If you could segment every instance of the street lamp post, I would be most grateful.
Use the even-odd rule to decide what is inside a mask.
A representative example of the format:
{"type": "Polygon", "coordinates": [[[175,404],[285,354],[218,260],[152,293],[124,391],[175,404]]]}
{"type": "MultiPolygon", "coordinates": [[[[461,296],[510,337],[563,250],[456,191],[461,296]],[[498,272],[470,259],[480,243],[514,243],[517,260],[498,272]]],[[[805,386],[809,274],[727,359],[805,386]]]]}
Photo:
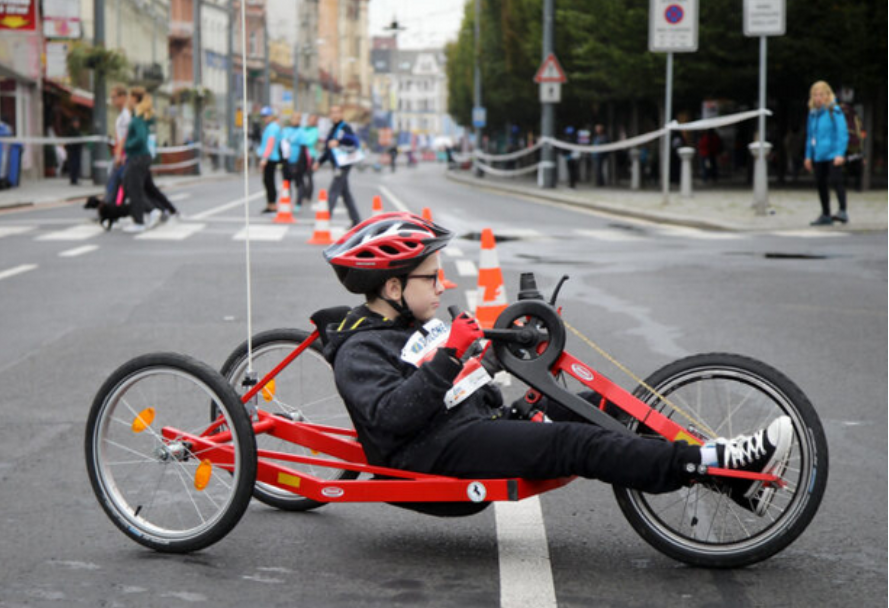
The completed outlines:
{"type": "MultiPolygon", "coordinates": [[[[544,0],[543,13],[543,59],[546,60],[554,51],[554,0],[544,0]]],[[[555,156],[555,150],[549,142],[543,146],[542,155],[543,178],[542,187],[547,188],[555,188],[557,180],[555,156]]],[[[541,136],[549,138],[555,138],[555,103],[542,103],[541,136]]]]}
{"type": "MultiPolygon", "coordinates": [[[[107,130],[107,106],[105,73],[101,70],[94,70],[94,129],[97,135],[104,135],[107,130]]],[[[94,7],[94,46],[98,48],[105,47],[105,0],[95,0],[94,7]]],[[[92,173],[94,183],[98,185],[106,183],[108,173],[105,164],[109,157],[107,146],[101,141],[96,147],[95,162],[92,173]]]]}
{"type": "Polygon", "coordinates": [[[202,135],[202,98],[199,93],[203,90],[201,87],[202,76],[201,53],[202,55],[201,42],[201,16],[202,0],[193,0],[193,36],[192,40],[193,54],[193,72],[194,88],[196,93],[194,103],[194,126],[193,143],[197,146],[196,151],[198,162],[195,166],[197,175],[200,175],[201,171],[200,166],[201,150],[200,146],[203,140],[202,135]]]}

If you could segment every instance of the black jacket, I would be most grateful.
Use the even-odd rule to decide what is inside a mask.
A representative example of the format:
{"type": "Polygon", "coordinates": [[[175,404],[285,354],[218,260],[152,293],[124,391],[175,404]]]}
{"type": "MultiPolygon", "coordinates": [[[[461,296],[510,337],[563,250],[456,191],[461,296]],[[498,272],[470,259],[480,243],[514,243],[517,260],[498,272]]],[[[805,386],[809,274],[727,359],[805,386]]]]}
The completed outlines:
{"type": "Polygon", "coordinates": [[[342,323],[328,326],[325,356],[333,366],[337,387],[346,404],[370,463],[379,465],[424,472],[430,471],[445,446],[465,426],[481,419],[491,418],[502,403],[501,392],[492,384],[487,384],[454,408],[446,409],[443,398],[463,367],[442,348],[432,359],[417,368],[401,359],[402,348],[417,328],[397,320],[385,319],[362,305],[352,310],[342,323]]]}
{"type": "Polygon", "coordinates": [[[326,138],[324,151],[317,161],[319,166],[324,164],[328,159],[336,168],[337,163],[329,144],[335,137],[341,146],[356,147],[360,145],[360,141],[349,124],[343,121],[339,121],[331,127],[326,138]]]}

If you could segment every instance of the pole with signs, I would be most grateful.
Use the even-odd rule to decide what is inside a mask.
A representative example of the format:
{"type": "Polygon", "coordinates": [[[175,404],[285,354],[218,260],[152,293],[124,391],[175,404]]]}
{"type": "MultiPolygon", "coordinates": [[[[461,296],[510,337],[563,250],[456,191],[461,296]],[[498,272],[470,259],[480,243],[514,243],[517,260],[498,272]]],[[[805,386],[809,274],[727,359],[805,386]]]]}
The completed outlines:
{"type": "MultiPolygon", "coordinates": [[[[785,0],[744,0],[744,35],[750,37],[760,37],[759,106],[762,111],[766,110],[767,60],[767,37],[784,35],[786,27],[786,19],[785,0]]],[[[750,145],[756,156],[754,174],[754,199],[753,206],[757,215],[766,215],[768,208],[768,172],[766,159],[767,153],[771,146],[766,142],[766,117],[764,112],[759,116],[758,141],[750,145]]]]}
{"type": "Polygon", "coordinates": [[[666,129],[662,145],[662,173],[661,178],[664,204],[669,202],[671,136],[669,125],[672,119],[673,52],[696,52],[698,44],[698,0],[650,0],[649,25],[649,51],[667,53],[664,124],[666,129]]]}
{"type": "MultiPolygon", "coordinates": [[[[542,52],[544,63],[538,72],[538,76],[547,65],[551,65],[550,56],[555,61],[554,50],[554,0],[544,0],[543,7],[543,45],[542,52]]],[[[542,179],[541,184],[543,188],[556,188],[556,174],[555,151],[551,144],[547,143],[543,146],[542,155],[542,179]]],[[[551,138],[555,137],[555,105],[551,102],[543,102],[541,110],[541,136],[551,138]]],[[[538,80],[543,87],[543,80],[538,80]]]]}
{"type": "MultiPolygon", "coordinates": [[[[479,62],[480,56],[480,34],[481,0],[475,0],[474,11],[474,78],[473,101],[473,113],[472,117],[475,136],[475,151],[481,151],[482,145],[482,130],[486,125],[486,114],[485,109],[482,105],[482,91],[481,74],[479,62]]],[[[483,177],[484,173],[478,166],[478,158],[474,157],[475,174],[479,177],[483,177]]]]}

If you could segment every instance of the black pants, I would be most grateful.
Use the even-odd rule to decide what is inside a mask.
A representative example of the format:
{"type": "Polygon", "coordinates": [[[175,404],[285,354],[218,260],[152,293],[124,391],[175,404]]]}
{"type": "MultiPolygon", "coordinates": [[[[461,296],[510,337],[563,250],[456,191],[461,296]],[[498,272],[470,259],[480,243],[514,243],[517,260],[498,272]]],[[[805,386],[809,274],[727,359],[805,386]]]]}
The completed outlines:
{"type": "Polygon", "coordinates": [[[575,188],[578,180],[579,174],[579,159],[575,158],[567,157],[566,162],[569,180],[569,188],[575,188]]]}
{"type": "Polygon", "coordinates": [[[263,171],[263,181],[266,192],[268,206],[274,206],[277,202],[276,178],[275,174],[279,163],[276,161],[267,161],[267,162],[263,171]]]}
{"type": "Polygon", "coordinates": [[[341,194],[349,214],[353,226],[359,224],[361,220],[349,187],[349,174],[351,170],[351,166],[348,166],[334,169],[334,178],[330,186],[329,201],[329,210],[332,217],[338,199],[341,194]]]}
{"type": "Polygon", "coordinates": [[[297,191],[297,206],[300,207],[305,200],[311,202],[313,195],[314,188],[313,177],[313,172],[311,163],[308,164],[304,172],[297,191]]]}
{"type": "Polygon", "coordinates": [[[72,185],[77,185],[80,176],[81,170],[82,144],[70,144],[66,146],[67,160],[67,165],[70,183],[72,185]]]}
{"type": "Polygon", "coordinates": [[[580,420],[576,415],[560,406],[549,405],[547,415],[555,421],[551,423],[538,423],[521,420],[481,420],[466,427],[460,435],[446,447],[432,468],[433,473],[466,478],[492,478],[519,477],[529,479],[548,479],[576,475],[650,493],[659,493],[677,490],[690,478],[683,468],[688,463],[700,464],[700,450],[685,443],[623,435],[580,420]]]}
{"type": "Polygon", "coordinates": [[[832,161],[814,162],[814,172],[823,215],[830,216],[830,193],[829,188],[832,186],[836,192],[839,203],[839,211],[846,211],[846,195],[843,177],[843,167],[834,165],[832,161]]]}
{"type": "Polygon", "coordinates": [[[125,192],[130,201],[131,207],[131,215],[135,224],[144,224],[143,215],[155,207],[146,194],[145,189],[152,157],[146,154],[130,157],[127,162],[123,180],[125,192]]]}
{"type": "Polygon", "coordinates": [[[146,176],[144,191],[147,197],[152,202],[154,206],[170,214],[176,214],[177,210],[171,202],[156,185],[149,169],[146,176]]]}

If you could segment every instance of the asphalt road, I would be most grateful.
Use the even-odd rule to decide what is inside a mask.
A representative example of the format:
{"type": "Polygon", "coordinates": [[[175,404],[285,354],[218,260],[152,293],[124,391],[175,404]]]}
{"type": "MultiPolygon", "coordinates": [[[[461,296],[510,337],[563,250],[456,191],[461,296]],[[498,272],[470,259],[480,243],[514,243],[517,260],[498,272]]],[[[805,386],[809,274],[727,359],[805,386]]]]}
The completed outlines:
{"type": "MultiPolygon", "coordinates": [[[[446,181],[438,166],[386,174],[356,173],[352,184],[363,215],[370,213],[372,195],[382,194],[386,209],[432,210],[435,220],[458,231],[458,256],[443,258],[446,274],[461,287],[447,292],[446,303],[467,307],[467,292],[476,289],[469,262],[478,262],[479,244],[473,236],[486,226],[508,238],[496,246],[510,301],[515,299],[519,272],[532,270],[547,293],[563,273],[571,276],[560,297],[566,319],[641,376],[689,353],[733,351],[765,360],[786,373],[810,396],[824,423],[831,452],[830,482],[820,512],[804,535],[782,553],[754,567],[729,572],[691,569],[657,553],[637,536],[622,517],[607,485],[581,481],[542,496],[537,527],[526,532],[540,554],[526,556],[534,571],[518,580],[508,577],[494,509],[469,518],[442,520],[376,504],[339,504],[305,514],[281,513],[254,502],[233,532],[216,546],[188,556],[160,555],[134,544],[110,524],[89,487],[83,456],[84,423],[97,388],[116,367],[135,355],[158,350],[188,353],[218,368],[248,331],[242,206],[233,205],[244,189],[238,180],[210,181],[168,191],[187,218],[138,238],[121,232],[93,230],[92,215],[76,204],[0,213],[0,542],[0,606],[419,606],[555,605],[562,606],[744,606],[885,605],[887,593],[887,397],[887,234],[719,234],[640,223],[473,189],[446,181]]],[[[305,327],[313,310],[358,301],[344,296],[316,246],[305,244],[313,229],[311,210],[303,209],[295,226],[281,227],[258,215],[262,201],[251,201],[252,241],[252,325],[254,332],[277,327],[305,327]]],[[[571,337],[567,348],[628,389],[635,384],[571,337]]],[[[336,213],[333,226],[344,228],[347,216],[336,213]]],[[[258,192],[261,180],[254,174],[250,191],[258,192]]]]}

